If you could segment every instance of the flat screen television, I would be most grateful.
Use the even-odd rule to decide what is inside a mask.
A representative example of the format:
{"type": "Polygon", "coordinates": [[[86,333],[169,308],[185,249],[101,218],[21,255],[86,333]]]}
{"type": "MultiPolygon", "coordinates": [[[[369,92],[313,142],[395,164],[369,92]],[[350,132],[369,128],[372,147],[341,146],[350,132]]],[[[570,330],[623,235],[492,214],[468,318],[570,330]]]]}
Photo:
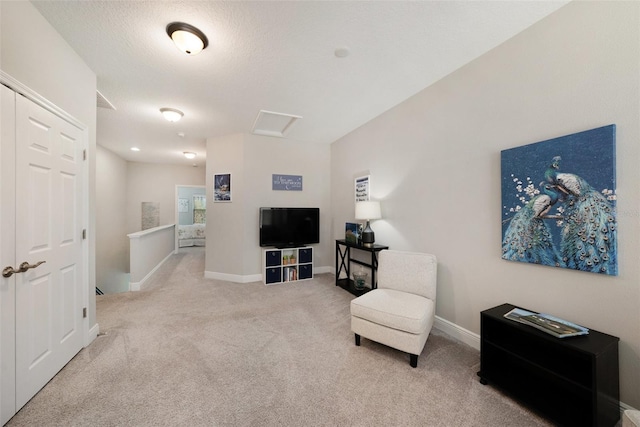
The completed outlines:
{"type": "Polygon", "coordinates": [[[319,208],[294,208],[262,207],[260,210],[260,217],[259,219],[260,231],[259,235],[261,247],[293,247],[302,246],[310,244],[319,243],[319,208]]]}

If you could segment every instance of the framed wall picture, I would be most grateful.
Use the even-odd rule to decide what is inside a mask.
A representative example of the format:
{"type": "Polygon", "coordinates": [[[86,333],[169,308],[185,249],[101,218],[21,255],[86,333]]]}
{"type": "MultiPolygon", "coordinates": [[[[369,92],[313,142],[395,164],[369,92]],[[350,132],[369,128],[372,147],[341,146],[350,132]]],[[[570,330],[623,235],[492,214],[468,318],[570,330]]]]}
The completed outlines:
{"type": "Polygon", "coordinates": [[[231,173],[226,173],[224,174],[214,174],[214,202],[232,202],[232,194],[231,173]]]}
{"type": "Polygon", "coordinates": [[[615,124],[501,151],[502,185],[502,259],[531,263],[610,275],[618,275],[617,249],[615,124]]]}
{"type": "Polygon", "coordinates": [[[370,175],[366,175],[368,176],[359,177],[355,179],[355,202],[364,201],[370,201],[370,175]]]}
{"type": "Polygon", "coordinates": [[[303,187],[303,177],[300,175],[294,175],[272,174],[272,190],[289,191],[302,191],[303,187]]]}
{"type": "Polygon", "coordinates": [[[189,200],[185,198],[179,198],[178,201],[178,212],[180,213],[184,213],[189,212],[189,200]]]}

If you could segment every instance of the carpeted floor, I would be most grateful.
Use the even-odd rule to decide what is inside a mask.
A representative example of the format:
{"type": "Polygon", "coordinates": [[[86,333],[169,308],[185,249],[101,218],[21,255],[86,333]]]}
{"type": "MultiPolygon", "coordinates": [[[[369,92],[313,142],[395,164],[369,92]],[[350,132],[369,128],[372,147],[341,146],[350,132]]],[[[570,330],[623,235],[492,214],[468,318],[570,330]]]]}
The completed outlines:
{"type": "Polygon", "coordinates": [[[69,364],[6,425],[11,426],[434,426],[545,426],[552,425],[492,388],[478,383],[479,352],[434,329],[415,369],[410,368],[408,355],[362,338],[362,347],[356,347],[350,330],[349,303],[354,296],[334,286],[334,275],[318,275],[312,281],[266,286],[261,283],[239,284],[203,278],[204,254],[202,248],[184,249],[163,264],[144,291],[97,296],[97,312],[101,335],[69,364]]]}

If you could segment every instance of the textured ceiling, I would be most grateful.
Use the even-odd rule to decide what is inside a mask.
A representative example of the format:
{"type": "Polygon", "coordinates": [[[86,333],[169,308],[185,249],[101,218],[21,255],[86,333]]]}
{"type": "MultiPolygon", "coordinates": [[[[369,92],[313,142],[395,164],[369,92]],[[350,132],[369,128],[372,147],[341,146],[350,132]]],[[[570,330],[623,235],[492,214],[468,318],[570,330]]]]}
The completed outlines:
{"type": "Polygon", "coordinates": [[[127,160],[160,163],[193,164],[180,155],[184,151],[197,152],[197,165],[204,164],[206,138],[238,133],[250,133],[259,111],[264,110],[301,116],[286,137],[300,142],[331,143],[508,39],[562,6],[567,1],[331,1],[225,1],[32,1],[37,8],[96,73],[98,90],[117,110],[98,108],[97,142],[127,160]],[[167,24],[174,21],[186,22],[200,28],[209,38],[209,46],[199,55],[187,56],[177,49],[165,32],[167,24]],[[170,123],[163,120],[159,112],[160,107],[178,108],[186,114],[180,122],[170,123]],[[351,54],[344,58],[335,57],[334,50],[346,46],[351,54]],[[140,147],[140,152],[129,151],[132,146],[140,147]]]}

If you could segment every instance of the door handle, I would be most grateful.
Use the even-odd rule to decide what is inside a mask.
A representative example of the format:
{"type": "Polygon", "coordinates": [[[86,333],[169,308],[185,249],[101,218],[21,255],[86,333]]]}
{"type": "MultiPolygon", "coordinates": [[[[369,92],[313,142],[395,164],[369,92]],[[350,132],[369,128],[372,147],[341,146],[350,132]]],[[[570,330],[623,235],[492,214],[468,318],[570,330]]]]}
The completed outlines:
{"type": "Polygon", "coordinates": [[[11,277],[14,273],[20,272],[16,270],[11,266],[6,266],[2,271],[2,276],[6,278],[7,278],[11,277]]]}
{"type": "Polygon", "coordinates": [[[29,264],[28,262],[24,262],[20,264],[19,268],[20,269],[15,272],[25,272],[30,269],[36,268],[42,264],[46,262],[47,261],[40,261],[34,264],[29,264]]]}
{"type": "Polygon", "coordinates": [[[28,262],[24,262],[20,264],[19,268],[17,270],[10,266],[5,267],[2,271],[2,276],[6,278],[10,277],[14,274],[24,272],[30,269],[35,268],[36,268],[47,261],[40,261],[35,264],[29,264],[28,262]]]}

